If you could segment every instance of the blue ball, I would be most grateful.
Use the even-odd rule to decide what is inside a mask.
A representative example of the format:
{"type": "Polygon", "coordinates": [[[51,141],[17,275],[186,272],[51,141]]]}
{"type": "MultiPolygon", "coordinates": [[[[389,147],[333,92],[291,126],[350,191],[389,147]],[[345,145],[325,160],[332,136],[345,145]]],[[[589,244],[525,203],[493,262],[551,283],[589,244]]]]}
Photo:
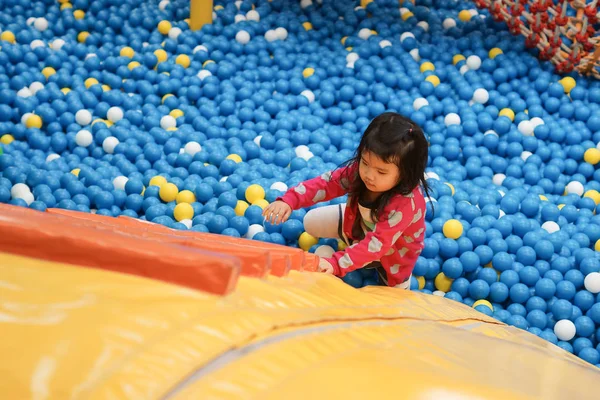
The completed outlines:
{"type": "Polygon", "coordinates": [[[469,296],[474,299],[478,300],[487,298],[490,292],[490,287],[488,283],[480,279],[477,279],[470,284],[469,289],[469,296]]]}

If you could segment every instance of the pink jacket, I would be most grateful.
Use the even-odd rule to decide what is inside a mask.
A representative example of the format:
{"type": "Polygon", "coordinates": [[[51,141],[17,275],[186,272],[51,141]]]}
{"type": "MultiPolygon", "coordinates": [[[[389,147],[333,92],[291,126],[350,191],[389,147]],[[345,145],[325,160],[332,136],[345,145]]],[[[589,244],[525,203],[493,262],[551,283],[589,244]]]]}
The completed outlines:
{"type": "MultiPolygon", "coordinates": [[[[377,222],[373,231],[366,234],[365,238],[341,251],[336,252],[329,258],[324,258],[333,265],[335,275],[341,277],[352,271],[363,267],[378,260],[386,271],[389,287],[404,283],[410,276],[418,257],[424,246],[426,205],[422,190],[417,186],[409,196],[396,195],[384,209],[379,222],[377,222]]],[[[357,165],[350,165],[308,180],[289,190],[280,199],[287,203],[293,209],[303,208],[347,194],[350,186],[347,177],[357,180],[357,165]]],[[[356,218],[360,216],[357,202],[349,200],[344,214],[343,231],[344,235],[353,241],[352,228],[356,218]]]]}

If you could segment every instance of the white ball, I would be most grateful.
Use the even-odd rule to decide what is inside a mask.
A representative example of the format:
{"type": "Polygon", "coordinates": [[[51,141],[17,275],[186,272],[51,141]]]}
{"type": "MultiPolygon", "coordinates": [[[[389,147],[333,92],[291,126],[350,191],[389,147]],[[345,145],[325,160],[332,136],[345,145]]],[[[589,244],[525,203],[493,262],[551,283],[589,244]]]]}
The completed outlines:
{"type": "Polygon", "coordinates": [[[379,42],[379,44],[380,48],[384,48],[392,46],[392,43],[388,40],[383,40],[379,42]]]}
{"type": "Polygon", "coordinates": [[[421,61],[421,57],[419,53],[419,50],[415,48],[415,49],[410,50],[409,54],[410,54],[414,61],[418,62],[421,61]]]}
{"type": "Polygon", "coordinates": [[[301,95],[307,98],[309,102],[309,103],[313,103],[315,99],[315,96],[313,92],[309,90],[303,90],[305,91],[301,92],[301,95]]]}
{"type": "Polygon", "coordinates": [[[519,132],[523,134],[525,136],[533,136],[534,131],[534,127],[531,121],[523,120],[518,124],[518,128],[519,132]]]}
{"type": "Polygon", "coordinates": [[[252,224],[254,225],[250,225],[246,234],[245,237],[249,239],[252,239],[257,233],[264,232],[264,228],[262,225],[256,224],[252,224]]]}
{"type": "Polygon", "coordinates": [[[117,190],[125,190],[125,186],[128,181],[128,178],[125,176],[119,176],[113,179],[113,185],[116,191],[117,190]]]}
{"type": "Polygon", "coordinates": [[[33,26],[34,23],[36,19],[35,17],[31,17],[26,20],[26,24],[29,26],[33,26]]]}
{"type": "Polygon", "coordinates": [[[485,132],[484,135],[484,136],[487,135],[491,135],[500,136],[493,130],[489,130],[485,132]]]}
{"type": "Polygon", "coordinates": [[[238,14],[234,17],[234,23],[238,23],[241,22],[246,21],[246,17],[244,15],[238,14]]]}
{"type": "Polygon", "coordinates": [[[281,192],[285,192],[288,190],[288,186],[283,182],[274,182],[270,187],[270,189],[275,190],[277,190],[281,192]]]}
{"type": "Polygon", "coordinates": [[[229,176],[224,176],[218,181],[221,182],[226,182],[228,177],[229,176]]]}
{"type": "Polygon", "coordinates": [[[275,31],[279,40],[286,40],[288,36],[288,32],[286,28],[280,27],[279,27],[275,29],[275,31]]]}
{"type": "Polygon", "coordinates": [[[499,219],[506,215],[504,211],[500,210],[499,211],[499,219]]]}
{"type": "Polygon", "coordinates": [[[91,132],[87,130],[80,130],[75,136],[75,140],[77,145],[83,147],[87,147],[91,145],[93,141],[93,137],[91,132]]]}
{"type": "Polygon", "coordinates": [[[40,90],[44,88],[45,87],[43,83],[39,82],[33,82],[29,87],[30,92],[34,95],[40,90]]]}
{"type": "Polygon", "coordinates": [[[176,119],[173,117],[169,115],[168,115],[161,117],[160,124],[161,128],[166,129],[176,127],[176,119]]]}
{"type": "Polygon", "coordinates": [[[308,7],[312,5],[313,4],[312,0],[301,0],[300,5],[303,9],[308,7]]]}
{"type": "Polygon", "coordinates": [[[323,245],[319,247],[315,250],[314,254],[320,257],[325,257],[327,258],[332,256],[335,252],[335,251],[331,246],[327,245],[323,245]]]}
{"type": "Polygon", "coordinates": [[[584,194],[584,188],[583,184],[578,181],[573,181],[569,183],[568,183],[566,187],[567,194],[572,194],[572,193],[576,194],[580,196],[584,194]]]}
{"type": "Polygon", "coordinates": [[[459,115],[455,113],[450,113],[444,117],[444,122],[447,127],[453,125],[460,125],[461,121],[461,119],[459,115]]]}
{"type": "Polygon", "coordinates": [[[527,151],[523,151],[520,157],[523,161],[526,161],[532,154],[531,152],[527,151]]]}
{"type": "Polygon", "coordinates": [[[80,125],[83,126],[89,125],[92,121],[92,116],[91,112],[85,109],[83,109],[76,112],[75,117],[76,122],[80,125]]]}
{"type": "Polygon", "coordinates": [[[278,40],[278,36],[275,30],[268,30],[265,34],[264,36],[266,41],[271,42],[278,40]]]}
{"type": "Polygon", "coordinates": [[[208,52],[208,49],[206,47],[202,45],[197,45],[193,50],[193,54],[198,53],[196,52],[203,51],[208,52]]]}
{"type": "Polygon", "coordinates": [[[536,117],[535,117],[531,119],[530,122],[533,126],[534,130],[536,126],[543,125],[545,124],[542,118],[536,117]]]}
{"type": "Polygon", "coordinates": [[[429,105],[429,103],[427,99],[420,97],[422,98],[418,98],[413,101],[413,107],[415,111],[417,111],[421,108],[425,106],[429,105]]]}
{"type": "Polygon", "coordinates": [[[356,61],[360,58],[358,54],[359,53],[352,52],[350,53],[348,53],[346,57],[346,61],[350,63],[354,63],[356,61]]]}
{"type": "Polygon", "coordinates": [[[315,155],[311,152],[309,151],[300,156],[300,158],[304,159],[305,161],[309,161],[315,155]]]}
{"type": "Polygon", "coordinates": [[[310,151],[307,145],[300,145],[295,148],[295,153],[297,157],[300,157],[310,151]]]}
{"type": "Polygon", "coordinates": [[[181,29],[177,27],[174,27],[170,29],[168,33],[168,37],[173,40],[177,40],[177,38],[181,35],[182,31],[181,29]]]}
{"type": "Polygon", "coordinates": [[[400,41],[402,42],[408,38],[415,38],[414,34],[410,32],[403,32],[400,37],[400,41]]]}
{"type": "Polygon", "coordinates": [[[187,229],[190,229],[192,226],[192,220],[188,219],[184,219],[180,221],[178,221],[187,227],[187,229]]]}
{"type": "Polygon", "coordinates": [[[454,27],[456,27],[457,23],[456,22],[453,18],[446,18],[443,22],[443,27],[446,29],[450,29],[454,27]]]}
{"type": "Polygon", "coordinates": [[[24,87],[17,92],[17,96],[24,98],[27,98],[32,96],[33,95],[29,88],[25,87],[24,87]]]}
{"type": "Polygon", "coordinates": [[[370,29],[366,28],[362,28],[359,32],[358,35],[360,39],[366,40],[373,35],[372,31],[370,29]]]}
{"type": "Polygon", "coordinates": [[[506,175],[504,174],[499,173],[494,175],[492,180],[495,185],[501,186],[506,178],[506,175]]]}
{"type": "Polygon", "coordinates": [[[167,8],[166,7],[170,4],[170,1],[168,0],[163,0],[159,3],[158,8],[163,11],[167,8]]]}
{"type": "Polygon", "coordinates": [[[45,47],[45,43],[41,40],[34,40],[30,43],[30,47],[32,50],[39,47],[45,47]]]}
{"type": "Polygon", "coordinates": [[[107,119],[113,122],[117,122],[123,119],[124,115],[124,114],[122,109],[118,107],[111,107],[107,112],[107,119]]]}
{"type": "Polygon", "coordinates": [[[440,297],[444,297],[446,293],[442,291],[438,290],[437,290],[433,292],[432,295],[440,297]]]}
{"type": "Polygon", "coordinates": [[[584,283],[585,289],[594,294],[600,293],[600,273],[596,272],[593,272],[588,274],[585,278],[584,283]]]}
{"type": "Polygon", "coordinates": [[[478,10],[474,9],[470,9],[468,10],[472,17],[473,16],[477,16],[478,14],[478,10]]]}
{"type": "Polygon", "coordinates": [[[47,30],[49,25],[47,20],[45,18],[41,17],[42,18],[37,18],[34,23],[34,25],[35,29],[41,32],[47,30]]]}
{"type": "Polygon", "coordinates": [[[94,53],[90,53],[86,55],[85,60],[95,57],[96,57],[98,56],[94,53]]]}
{"type": "Polygon", "coordinates": [[[428,23],[424,21],[421,21],[417,23],[417,26],[420,27],[426,32],[429,30],[429,25],[428,23]]]}
{"type": "Polygon", "coordinates": [[[234,3],[239,11],[239,9],[240,9],[243,2],[244,1],[238,0],[234,3]]]}
{"type": "Polygon", "coordinates": [[[480,104],[484,104],[488,102],[489,98],[489,94],[487,90],[483,88],[478,88],[480,89],[476,89],[473,95],[473,101],[480,104]]]}
{"type": "Polygon", "coordinates": [[[553,233],[559,231],[560,229],[560,227],[556,222],[552,221],[547,221],[542,224],[541,228],[545,230],[549,233],[553,233]]]}
{"type": "Polygon", "coordinates": [[[51,154],[49,154],[46,159],[46,162],[49,163],[54,160],[60,158],[60,155],[53,153],[51,154]]]}
{"type": "Polygon", "coordinates": [[[53,50],[59,50],[65,45],[65,41],[64,40],[59,38],[60,39],[56,39],[52,42],[51,46],[53,50]]]}
{"type": "Polygon", "coordinates": [[[22,183],[18,183],[14,185],[13,185],[11,189],[11,198],[15,199],[16,198],[21,198],[26,194],[31,193],[30,189],[26,184],[22,183]]]}
{"type": "Polygon", "coordinates": [[[117,138],[113,136],[108,136],[110,137],[105,138],[102,144],[102,147],[105,152],[109,154],[113,154],[116,146],[120,143],[118,139],[117,138]]]}
{"type": "Polygon", "coordinates": [[[425,179],[433,179],[440,180],[440,178],[438,174],[434,172],[430,171],[431,172],[425,172],[425,179]]]}
{"type": "Polygon", "coordinates": [[[206,70],[201,70],[197,73],[197,77],[201,80],[204,80],[206,77],[211,76],[212,76],[212,73],[210,71],[206,70]]]}
{"type": "Polygon", "coordinates": [[[184,147],[184,152],[192,156],[193,157],[194,155],[202,150],[202,148],[200,144],[194,141],[192,141],[187,143],[184,147]]]}
{"type": "Polygon", "coordinates": [[[249,21],[256,21],[256,22],[260,21],[260,14],[255,10],[251,10],[246,13],[246,19],[249,21]]]}
{"type": "Polygon", "coordinates": [[[349,68],[354,69],[355,65],[355,63],[353,62],[347,62],[346,64],[346,68],[349,68]]]}
{"type": "Polygon", "coordinates": [[[25,124],[29,117],[35,114],[31,113],[25,113],[21,118],[21,123],[24,124],[25,124]]]}
{"type": "Polygon", "coordinates": [[[481,62],[482,64],[481,58],[475,55],[472,55],[468,57],[466,61],[466,65],[472,70],[478,70],[481,66],[481,62]]]}
{"type": "Polygon", "coordinates": [[[247,44],[250,40],[250,34],[246,31],[242,30],[237,33],[235,38],[238,43],[243,44],[247,44]]]}
{"type": "Polygon", "coordinates": [[[502,197],[506,196],[505,195],[505,194],[502,190],[498,190],[498,192],[501,196],[502,197]]]}
{"type": "Polygon", "coordinates": [[[576,332],[576,328],[574,323],[567,319],[557,321],[554,327],[554,332],[558,339],[564,341],[568,341],[572,340],[575,336],[576,332]]]}
{"type": "Polygon", "coordinates": [[[256,145],[260,147],[261,139],[262,139],[262,135],[260,135],[256,136],[253,140],[253,141],[256,145]]]}
{"type": "Polygon", "coordinates": [[[467,65],[463,65],[459,70],[459,73],[460,71],[461,75],[463,75],[470,70],[468,66],[467,65]]]}

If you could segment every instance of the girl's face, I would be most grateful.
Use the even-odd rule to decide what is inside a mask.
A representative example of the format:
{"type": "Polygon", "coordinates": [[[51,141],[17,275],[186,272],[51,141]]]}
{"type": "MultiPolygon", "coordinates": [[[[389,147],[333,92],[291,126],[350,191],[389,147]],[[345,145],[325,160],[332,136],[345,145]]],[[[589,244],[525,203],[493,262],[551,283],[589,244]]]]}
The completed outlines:
{"type": "Polygon", "coordinates": [[[400,177],[400,171],[395,163],[386,163],[376,155],[369,151],[364,151],[361,156],[359,168],[359,176],[365,184],[368,190],[374,193],[382,193],[388,191],[398,184],[400,177]]]}

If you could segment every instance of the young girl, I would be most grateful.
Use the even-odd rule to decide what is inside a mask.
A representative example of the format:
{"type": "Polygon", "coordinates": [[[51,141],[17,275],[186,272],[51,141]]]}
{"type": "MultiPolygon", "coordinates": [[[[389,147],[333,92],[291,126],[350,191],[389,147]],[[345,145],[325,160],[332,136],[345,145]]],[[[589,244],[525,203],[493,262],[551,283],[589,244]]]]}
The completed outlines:
{"type": "Polygon", "coordinates": [[[424,176],[428,155],[428,143],[420,127],[407,118],[395,113],[384,113],[375,118],[366,129],[354,157],[340,168],[304,182],[289,190],[280,198],[265,208],[263,214],[267,221],[276,224],[287,221],[293,209],[305,207],[348,194],[346,205],[333,205],[311,209],[304,218],[304,229],[315,238],[339,238],[349,246],[329,257],[320,259],[319,270],[341,277],[350,272],[362,268],[377,268],[381,281],[389,286],[409,289],[412,271],[419,255],[423,249],[426,206],[423,191],[429,196],[428,188],[424,176]]]}

